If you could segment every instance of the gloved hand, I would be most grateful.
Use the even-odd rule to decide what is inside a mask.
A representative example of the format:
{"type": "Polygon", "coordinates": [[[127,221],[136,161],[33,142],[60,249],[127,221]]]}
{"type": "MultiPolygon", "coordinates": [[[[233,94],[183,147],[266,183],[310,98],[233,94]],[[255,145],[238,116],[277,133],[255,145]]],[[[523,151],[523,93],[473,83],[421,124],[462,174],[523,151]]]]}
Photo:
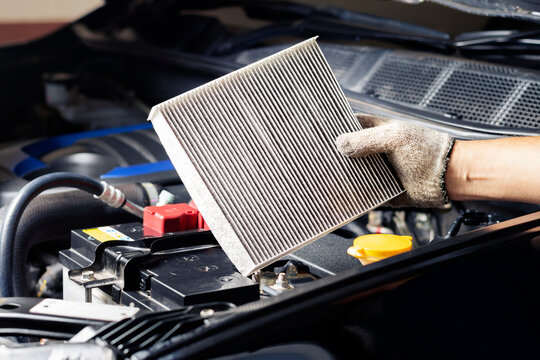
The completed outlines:
{"type": "Polygon", "coordinates": [[[395,207],[439,207],[448,202],[444,179],[447,165],[455,139],[447,134],[402,121],[370,115],[358,114],[357,118],[364,129],[358,132],[342,134],[337,138],[336,143],[338,150],[344,155],[350,157],[361,157],[376,153],[385,153],[406,191],[405,193],[390,201],[387,205],[395,207]]]}

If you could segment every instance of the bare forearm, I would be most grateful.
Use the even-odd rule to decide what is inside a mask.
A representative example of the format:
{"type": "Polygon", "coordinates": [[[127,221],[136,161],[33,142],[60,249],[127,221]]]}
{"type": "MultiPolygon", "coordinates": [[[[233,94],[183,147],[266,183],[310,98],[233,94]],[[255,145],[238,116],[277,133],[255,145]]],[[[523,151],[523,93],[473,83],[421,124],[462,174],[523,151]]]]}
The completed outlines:
{"type": "Polygon", "coordinates": [[[540,136],[536,137],[508,138],[491,140],[469,141],[456,141],[448,165],[445,178],[447,190],[451,200],[492,200],[515,201],[534,203],[540,203],[540,136]]]}

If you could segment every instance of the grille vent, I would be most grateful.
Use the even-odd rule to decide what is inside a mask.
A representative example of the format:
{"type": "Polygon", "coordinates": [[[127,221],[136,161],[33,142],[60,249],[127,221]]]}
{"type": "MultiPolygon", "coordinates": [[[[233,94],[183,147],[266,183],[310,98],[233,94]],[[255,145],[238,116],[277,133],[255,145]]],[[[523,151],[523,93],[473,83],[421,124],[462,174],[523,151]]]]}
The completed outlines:
{"type": "MultiPolygon", "coordinates": [[[[324,44],[322,49],[341,86],[350,91],[375,97],[387,101],[440,113],[452,118],[459,124],[483,124],[511,128],[540,129],[540,76],[537,72],[525,71],[507,66],[462,60],[448,57],[426,55],[364,47],[324,44]]],[[[273,46],[241,52],[234,59],[237,63],[246,64],[276,52],[279,47],[273,46]]]]}
{"type": "Polygon", "coordinates": [[[538,110],[540,95],[540,81],[524,73],[509,67],[430,57],[415,57],[397,53],[386,53],[373,71],[362,82],[363,86],[353,90],[385,100],[430,109],[460,121],[504,127],[527,128],[540,129],[540,114],[538,110]]]}
{"type": "Polygon", "coordinates": [[[511,78],[507,78],[503,76],[488,76],[479,73],[457,70],[452,72],[436,93],[426,103],[427,107],[431,108],[450,115],[455,118],[471,122],[477,122],[494,123],[497,119],[498,113],[502,107],[510,97],[515,88],[519,85],[519,81],[511,78]]]}
{"type": "Polygon", "coordinates": [[[540,128],[540,83],[529,83],[525,82],[517,92],[521,92],[521,96],[519,96],[519,100],[514,103],[512,107],[510,107],[504,119],[500,119],[504,123],[508,120],[504,120],[509,118],[516,127],[536,128],[540,128]],[[526,98],[526,101],[521,100],[526,98]]]}
{"type": "Polygon", "coordinates": [[[282,256],[320,237],[401,193],[402,189],[380,156],[372,156],[361,159],[347,159],[338,153],[334,141],[340,133],[362,130],[314,39],[290,48],[154,107],[149,117],[175,167],[220,244],[237,268],[244,274],[248,274],[282,256]]]}
{"type": "Polygon", "coordinates": [[[384,62],[368,81],[366,86],[362,90],[363,93],[375,96],[384,100],[390,100],[410,104],[420,104],[431,87],[432,87],[442,70],[440,66],[426,66],[422,64],[411,62],[404,62],[392,59],[384,62]]]}

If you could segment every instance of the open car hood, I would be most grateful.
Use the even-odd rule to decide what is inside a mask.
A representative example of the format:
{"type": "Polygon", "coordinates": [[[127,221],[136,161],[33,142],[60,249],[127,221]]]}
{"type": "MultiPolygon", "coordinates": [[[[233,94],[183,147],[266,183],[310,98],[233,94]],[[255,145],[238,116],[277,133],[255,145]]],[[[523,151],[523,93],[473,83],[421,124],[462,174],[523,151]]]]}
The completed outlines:
{"type": "MultiPolygon", "coordinates": [[[[506,17],[537,22],[540,22],[540,0],[506,0],[502,1],[484,0],[426,0],[428,1],[450,7],[465,12],[478,15],[498,17],[506,17]]],[[[407,3],[418,4],[424,2],[424,0],[398,0],[398,1],[407,3]]]]}

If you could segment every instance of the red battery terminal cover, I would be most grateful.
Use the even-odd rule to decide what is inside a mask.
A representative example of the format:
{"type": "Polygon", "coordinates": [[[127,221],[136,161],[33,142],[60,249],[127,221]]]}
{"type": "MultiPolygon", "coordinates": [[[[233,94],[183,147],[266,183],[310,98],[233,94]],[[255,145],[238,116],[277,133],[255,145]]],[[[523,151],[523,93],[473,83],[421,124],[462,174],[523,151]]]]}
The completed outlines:
{"type": "MultiPolygon", "coordinates": [[[[209,226],[207,224],[202,216],[202,215],[199,211],[198,216],[198,228],[202,230],[210,230],[209,226]]],[[[193,208],[198,210],[198,209],[193,200],[192,200],[187,204],[193,208]]]]}
{"type": "Polygon", "coordinates": [[[161,206],[151,206],[145,207],[143,219],[144,230],[145,234],[160,235],[165,233],[200,229],[199,225],[201,217],[198,209],[190,206],[184,203],[172,204],[161,206]]]}

